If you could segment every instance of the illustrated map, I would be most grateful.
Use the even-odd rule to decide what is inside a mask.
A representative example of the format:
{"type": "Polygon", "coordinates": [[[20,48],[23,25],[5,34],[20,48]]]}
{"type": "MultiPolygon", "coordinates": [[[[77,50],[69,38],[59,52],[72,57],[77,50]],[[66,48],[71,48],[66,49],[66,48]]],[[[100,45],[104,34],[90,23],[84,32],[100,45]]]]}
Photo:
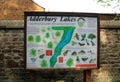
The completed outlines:
{"type": "Polygon", "coordinates": [[[26,60],[28,69],[32,69],[39,68],[37,69],[56,68],[84,68],[96,68],[97,66],[97,51],[98,43],[97,38],[98,40],[97,23],[97,18],[95,17],[78,17],[70,16],[72,17],[62,16],[28,16],[27,19],[27,26],[26,43],[27,51],[26,49],[27,54],[27,58],[26,60]]]}

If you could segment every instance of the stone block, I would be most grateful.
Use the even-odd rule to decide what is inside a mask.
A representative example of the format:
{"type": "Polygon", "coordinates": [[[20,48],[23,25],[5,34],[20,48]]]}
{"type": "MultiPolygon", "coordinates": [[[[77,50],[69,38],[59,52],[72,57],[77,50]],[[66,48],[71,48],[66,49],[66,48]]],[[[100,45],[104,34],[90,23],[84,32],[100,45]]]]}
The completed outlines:
{"type": "Polygon", "coordinates": [[[13,60],[6,60],[6,67],[9,68],[18,68],[19,65],[18,62],[17,62],[13,60]]]}

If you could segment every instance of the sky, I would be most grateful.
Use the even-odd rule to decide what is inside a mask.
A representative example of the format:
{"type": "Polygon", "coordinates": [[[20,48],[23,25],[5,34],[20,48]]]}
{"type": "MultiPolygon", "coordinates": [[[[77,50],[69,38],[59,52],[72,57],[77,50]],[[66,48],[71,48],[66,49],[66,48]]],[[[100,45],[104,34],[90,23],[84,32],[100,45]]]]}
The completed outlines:
{"type": "Polygon", "coordinates": [[[41,6],[45,8],[45,11],[53,11],[58,12],[56,11],[60,12],[58,11],[63,12],[83,12],[88,13],[86,12],[91,13],[115,13],[112,9],[111,7],[104,7],[100,5],[98,5],[95,1],[97,0],[33,0],[34,2],[41,6]]]}

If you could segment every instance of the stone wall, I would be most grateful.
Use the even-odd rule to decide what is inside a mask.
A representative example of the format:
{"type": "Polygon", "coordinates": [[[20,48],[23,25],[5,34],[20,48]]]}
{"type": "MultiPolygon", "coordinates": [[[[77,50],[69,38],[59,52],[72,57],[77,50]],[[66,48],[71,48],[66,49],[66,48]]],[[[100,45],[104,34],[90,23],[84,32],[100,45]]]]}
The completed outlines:
{"type": "MultiPolygon", "coordinates": [[[[0,31],[0,82],[30,82],[30,72],[23,67],[25,67],[25,63],[24,56],[25,58],[24,51],[24,29],[22,28],[16,28],[11,29],[1,28],[0,31]]],[[[92,70],[92,77],[91,82],[120,82],[120,49],[120,29],[101,29],[100,32],[101,36],[100,37],[100,68],[95,70],[92,70]]],[[[80,71],[76,70],[77,71],[70,70],[72,71],[44,71],[36,72],[35,75],[36,82],[84,82],[83,79],[84,79],[83,72],[84,71],[80,71]]]]}
{"type": "Polygon", "coordinates": [[[92,70],[92,81],[90,82],[120,82],[120,29],[101,29],[100,34],[100,44],[101,42],[100,49],[100,69],[94,70],[92,70]]]}
{"type": "Polygon", "coordinates": [[[4,27],[3,29],[0,29],[0,82],[25,82],[23,81],[29,82],[29,77],[30,79],[29,72],[25,70],[24,69],[25,62],[24,59],[24,39],[23,28],[22,30],[20,29],[7,29],[7,31],[4,27]]]}

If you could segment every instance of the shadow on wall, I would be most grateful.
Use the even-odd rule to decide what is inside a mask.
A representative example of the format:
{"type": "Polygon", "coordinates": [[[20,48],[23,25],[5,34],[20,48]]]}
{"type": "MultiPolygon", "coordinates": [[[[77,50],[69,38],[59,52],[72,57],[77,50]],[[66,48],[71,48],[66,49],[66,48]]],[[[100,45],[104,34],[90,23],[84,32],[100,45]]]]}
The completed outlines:
{"type": "Polygon", "coordinates": [[[68,70],[44,70],[40,71],[38,73],[38,71],[35,73],[36,77],[35,75],[36,81],[37,82],[83,82],[83,76],[84,78],[83,73],[83,71],[77,70],[70,70],[72,71],[68,70]]]}

